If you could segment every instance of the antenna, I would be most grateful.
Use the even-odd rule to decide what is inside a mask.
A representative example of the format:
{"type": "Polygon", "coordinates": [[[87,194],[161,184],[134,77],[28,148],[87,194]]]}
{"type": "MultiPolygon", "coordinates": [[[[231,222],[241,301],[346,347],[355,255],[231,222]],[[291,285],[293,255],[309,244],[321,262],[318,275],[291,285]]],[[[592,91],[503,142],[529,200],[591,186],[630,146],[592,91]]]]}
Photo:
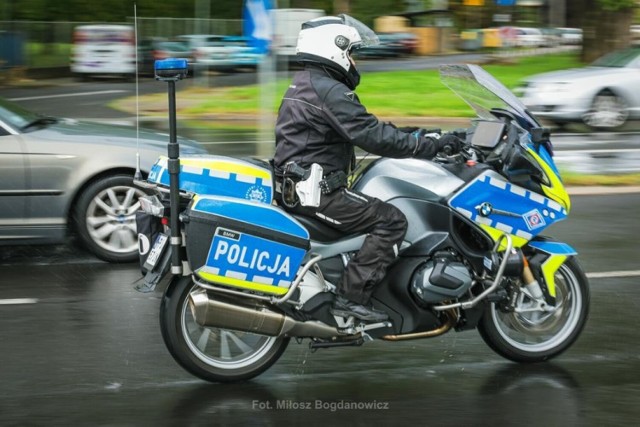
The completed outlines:
{"type": "Polygon", "coordinates": [[[140,167],[139,138],[139,76],[138,67],[139,63],[138,56],[138,40],[137,17],[137,5],[138,4],[134,3],[134,29],[135,51],[135,81],[136,103],[136,170],[134,176],[134,181],[142,181],[142,175],[140,167]]]}

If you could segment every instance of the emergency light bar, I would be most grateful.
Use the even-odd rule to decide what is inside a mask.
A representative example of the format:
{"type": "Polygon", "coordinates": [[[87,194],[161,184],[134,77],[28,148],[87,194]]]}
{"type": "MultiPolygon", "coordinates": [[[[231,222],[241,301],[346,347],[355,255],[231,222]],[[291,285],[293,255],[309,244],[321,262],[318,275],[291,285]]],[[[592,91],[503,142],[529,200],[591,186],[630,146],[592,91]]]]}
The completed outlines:
{"type": "Polygon", "coordinates": [[[186,77],[188,73],[188,68],[187,59],[179,58],[169,58],[161,60],[156,60],[154,64],[155,78],[162,81],[175,81],[180,80],[186,77]]]}

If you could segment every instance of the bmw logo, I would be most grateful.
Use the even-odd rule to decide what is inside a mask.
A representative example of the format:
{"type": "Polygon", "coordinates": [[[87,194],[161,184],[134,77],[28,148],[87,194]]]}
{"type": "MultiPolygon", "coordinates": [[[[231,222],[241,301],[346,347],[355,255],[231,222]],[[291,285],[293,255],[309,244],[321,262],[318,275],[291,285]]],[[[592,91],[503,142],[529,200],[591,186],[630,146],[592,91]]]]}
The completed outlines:
{"type": "Polygon", "coordinates": [[[478,212],[481,216],[487,217],[492,213],[493,209],[492,205],[488,202],[484,202],[476,208],[478,212]]]}

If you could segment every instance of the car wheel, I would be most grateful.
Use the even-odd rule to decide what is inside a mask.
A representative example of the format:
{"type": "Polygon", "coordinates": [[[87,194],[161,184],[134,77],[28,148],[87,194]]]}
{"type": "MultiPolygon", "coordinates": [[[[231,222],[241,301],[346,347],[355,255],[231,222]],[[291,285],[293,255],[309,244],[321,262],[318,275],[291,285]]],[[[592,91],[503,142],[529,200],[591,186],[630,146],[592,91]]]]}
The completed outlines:
{"type": "Polygon", "coordinates": [[[80,195],[75,206],[73,216],[74,225],[83,244],[98,257],[108,262],[130,262],[138,259],[138,248],[135,213],[139,208],[138,198],[146,193],[133,185],[132,176],[120,174],[100,178],[88,186],[80,195]]]}
{"type": "Polygon", "coordinates": [[[597,94],[594,98],[589,112],[584,115],[583,122],[590,127],[597,129],[611,129],[620,127],[628,120],[628,103],[621,97],[609,90],[604,90],[597,94]]]}

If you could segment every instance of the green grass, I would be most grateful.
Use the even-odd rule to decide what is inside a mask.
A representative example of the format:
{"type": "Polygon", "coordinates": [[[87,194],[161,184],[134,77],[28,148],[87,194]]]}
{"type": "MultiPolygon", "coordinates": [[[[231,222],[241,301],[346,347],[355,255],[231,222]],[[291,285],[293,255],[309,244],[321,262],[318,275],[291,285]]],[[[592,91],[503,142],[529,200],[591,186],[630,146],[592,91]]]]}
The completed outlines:
{"type": "MultiPolygon", "coordinates": [[[[357,92],[362,102],[370,112],[378,116],[409,117],[473,117],[473,111],[441,82],[437,70],[372,72],[364,74],[357,92]]],[[[195,88],[185,90],[179,93],[178,98],[191,97],[191,103],[180,110],[181,114],[200,116],[210,114],[256,114],[260,112],[259,104],[260,90],[258,86],[239,87],[211,89],[195,88]]],[[[510,89],[515,88],[522,79],[532,74],[582,66],[576,54],[553,55],[518,58],[511,63],[484,65],[485,69],[510,89]]],[[[267,89],[275,93],[272,111],[277,111],[281,97],[290,81],[279,81],[271,84],[267,89]]]]}
{"type": "Polygon", "coordinates": [[[615,174],[605,175],[601,174],[593,175],[580,174],[566,171],[561,171],[561,175],[563,180],[564,185],[569,186],[640,186],[640,174],[636,173],[630,174],[615,174]]]}

